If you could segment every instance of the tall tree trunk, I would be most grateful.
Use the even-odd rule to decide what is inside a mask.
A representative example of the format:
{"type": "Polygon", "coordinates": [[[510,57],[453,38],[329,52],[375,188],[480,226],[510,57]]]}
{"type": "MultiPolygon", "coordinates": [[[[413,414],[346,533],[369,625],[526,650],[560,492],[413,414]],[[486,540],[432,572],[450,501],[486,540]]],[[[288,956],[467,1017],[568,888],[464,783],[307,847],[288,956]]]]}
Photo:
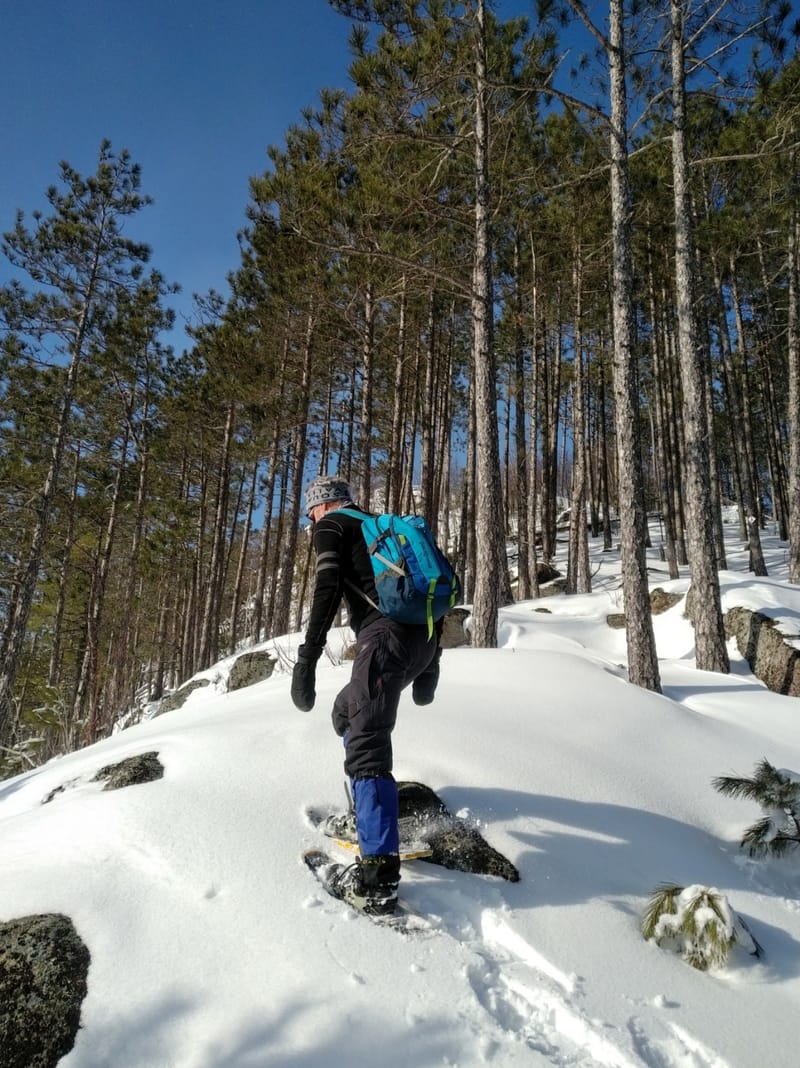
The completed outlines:
{"type": "MultiPolygon", "coordinates": [[[[699,353],[702,363],[704,383],[705,419],[707,431],[706,441],[708,453],[710,494],[708,505],[711,510],[714,552],[717,570],[723,570],[727,567],[722,520],[722,497],[720,468],[717,445],[717,433],[714,404],[713,365],[711,354],[711,329],[709,319],[709,310],[704,307],[697,312],[699,353]]],[[[702,278],[700,252],[696,250],[696,277],[702,278]]]]}
{"type": "Polygon", "coordinates": [[[13,691],[26,637],[28,621],[41,568],[52,509],[66,444],[68,427],[86,335],[90,307],[94,294],[95,282],[99,266],[99,252],[96,256],[88,293],[78,320],[75,342],[65,378],[53,440],[50,449],[49,465],[33,510],[35,521],[26,563],[22,572],[4,647],[3,663],[0,669],[0,742],[4,736],[4,724],[11,718],[13,709],[13,691]]]}
{"type": "Polygon", "coordinates": [[[264,516],[259,543],[258,560],[255,591],[253,601],[252,634],[254,642],[258,643],[261,639],[264,622],[267,577],[272,543],[271,539],[272,527],[272,509],[275,486],[275,474],[277,463],[277,449],[278,431],[276,426],[274,439],[275,449],[271,460],[268,465],[268,472],[264,495],[264,516]]]}
{"type": "MultiPolygon", "coordinates": [[[[255,643],[261,640],[265,617],[266,588],[270,556],[273,540],[271,536],[276,474],[278,469],[283,429],[283,419],[274,417],[273,432],[267,459],[268,471],[265,493],[265,504],[263,525],[260,538],[256,589],[254,598],[252,630],[255,643]]],[[[284,339],[279,375],[278,392],[279,411],[283,412],[285,404],[287,376],[287,365],[289,357],[289,331],[287,326],[286,335],[284,339]]],[[[321,464],[327,463],[327,448],[328,438],[326,434],[322,444],[321,464]]],[[[331,428],[330,409],[332,386],[329,390],[329,417],[326,421],[326,427],[331,428]]],[[[319,471],[326,470],[324,466],[319,471]]]]}
{"type": "MultiPolygon", "coordinates": [[[[789,448],[784,438],[785,425],[782,417],[772,362],[770,358],[776,334],[772,304],[767,298],[765,302],[764,314],[766,322],[766,339],[758,346],[759,362],[759,385],[767,417],[767,443],[772,489],[773,508],[780,539],[789,541],[789,516],[790,510],[787,483],[787,463],[789,448]]],[[[757,242],[760,272],[763,292],[767,295],[770,289],[763,242],[759,236],[757,242]]],[[[787,350],[791,351],[791,338],[787,339],[787,350]]],[[[793,313],[789,306],[788,313],[790,320],[793,313]]],[[[794,192],[794,205],[799,191],[794,192]]]]}
{"type": "Polygon", "coordinates": [[[288,490],[291,477],[293,451],[291,446],[286,449],[281,458],[278,473],[278,482],[279,486],[277,514],[271,557],[272,568],[266,606],[266,626],[268,634],[273,635],[278,633],[275,620],[275,615],[280,578],[279,563],[285,528],[288,490]]]}
{"type": "MultiPolygon", "coordinates": [[[[730,421],[732,425],[733,446],[739,478],[742,510],[745,522],[745,532],[749,540],[750,554],[750,568],[757,575],[767,575],[760,542],[757,523],[751,521],[755,516],[755,509],[752,497],[753,476],[751,471],[749,451],[739,430],[744,425],[740,386],[734,363],[721,274],[716,257],[713,253],[710,257],[713,271],[713,280],[718,306],[718,324],[720,351],[722,355],[730,421]]],[[[737,314],[737,323],[741,329],[741,316],[737,314]]],[[[740,349],[743,345],[743,339],[740,335],[740,349]]]]}
{"type": "Polygon", "coordinates": [[[158,607],[156,611],[157,623],[154,646],[156,651],[155,656],[155,663],[150,682],[149,695],[152,700],[159,700],[164,692],[167,669],[167,655],[169,620],[170,615],[176,617],[178,613],[170,610],[169,599],[165,589],[166,581],[162,579],[159,586],[156,602],[158,607]]]}
{"type": "Polygon", "coordinates": [[[105,598],[108,576],[115,537],[123,476],[126,470],[129,438],[127,428],[122,445],[104,533],[100,544],[92,582],[87,613],[85,647],[73,704],[73,718],[76,723],[82,718],[85,708],[88,712],[86,731],[86,742],[92,742],[106,725],[100,721],[98,705],[98,656],[100,627],[105,605],[105,598]]]}
{"type": "Polygon", "coordinates": [[[591,584],[588,569],[588,546],[586,512],[587,493],[585,379],[583,352],[582,250],[578,241],[574,251],[573,280],[575,299],[573,418],[573,473],[570,518],[569,547],[566,593],[591,592],[591,584]]]}
{"type": "Polygon", "coordinates": [[[790,504],[789,527],[789,575],[791,583],[800,584],[800,207],[800,181],[798,177],[796,160],[793,156],[792,205],[788,241],[789,302],[788,317],[788,402],[787,420],[789,429],[789,443],[788,495],[790,504]]]}
{"type": "Polygon", "coordinates": [[[531,295],[531,317],[532,321],[531,346],[530,431],[529,437],[530,447],[528,463],[529,552],[528,569],[531,580],[531,594],[537,599],[540,595],[538,570],[537,529],[537,511],[538,489],[537,483],[540,393],[540,377],[541,355],[539,340],[539,320],[537,262],[535,248],[531,236],[531,270],[532,274],[531,295]]]}
{"type": "Polygon", "coordinates": [[[529,530],[528,483],[526,429],[526,401],[524,335],[522,319],[522,287],[520,283],[520,239],[518,231],[514,239],[514,363],[515,385],[515,448],[517,504],[516,513],[518,556],[518,599],[525,600],[531,597],[529,530]]]}
{"type": "Polygon", "coordinates": [[[29,273],[37,283],[45,282],[54,291],[33,311],[25,309],[24,319],[44,315],[32,329],[46,339],[54,333],[63,340],[67,367],[54,421],[55,427],[49,446],[49,458],[33,509],[33,529],[6,635],[0,672],[0,741],[13,708],[13,693],[41,568],[69,429],[78,378],[98,304],[104,303],[114,284],[124,288],[132,276],[126,268],[133,260],[145,258],[129,247],[123,248],[119,233],[119,219],[136,211],[145,202],[137,196],[138,174],[131,166],[127,154],[114,158],[107,143],[102,144],[96,177],[85,182],[64,163],[61,174],[71,187],[69,195],[59,196],[54,188],[48,197],[56,210],[56,216],[43,222],[35,235],[27,235],[20,219],[15,232],[5,235],[4,246],[12,263],[29,273]]]}
{"type": "Polygon", "coordinates": [[[677,557],[679,566],[688,566],[689,561],[686,543],[686,523],[682,488],[685,480],[686,454],[680,372],[675,336],[671,325],[673,304],[662,289],[662,327],[665,339],[664,366],[664,388],[666,425],[669,432],[669,443],[668,456],[671,472],[672,513],[674,517],[677,557]],[[670,318],[668,323],[664,318],[668,307],[670,318]]]}
{"type": "Polygon", "coordinates": [[[292,449],[292,465],[287,503],[286,532],[281,541],[277,572],[279,577],[279,585],[276,599],[273,625],[277,633],[283,634],[289,631],[291,604],[300,512],[303,473],[305,468],[312,361],[312,343],[314,327],[313,310],[309,309],[307,315],[301,374],[294,411],[295,428],[292,449]]]}
{"type": "Polygon", "coordinates": [[[433,463],[431,509],[429,518],[433,536],[447,544],[447,537],[440,532],[449,525],[448,509],[450,450],[452,423],[453,392],[451,387],[453,350],[452,333],[442,331],[435,383],[434,425],[438,428],[434,444],[434,454],[439,460],[433,463]]]}
{"type": "Polygon", "coordinates": [[[660,676],[652,623],[645,557],[646,519],[639,438],[638,381],[633,343],[634,318],[633,299],[632,207],[627,143],[628,137],[623,0],[610,0],[609,66],[611,115],[611,188],[613,289],[612,293],[614,357],[613,370],[617,441],[622,583],[624,600],[629,677],[631,682],[650,690],[660,691],[660,676]]]}
{"type": "MultiPolygon", "coordinates": [[[[354,467],[356,408],[358,368],[358,357],[355,351],[352,358],[351,376],[351,385],[349,399],[346,406],[347,418],[343,423],[342,432],[342,441],[338,471],[339,476],[349,483],[353,483],[354,467]]],[[[363,496],[364,487],[363,480],[357,490],[357,496],[363,496]]],[[[371,358],[371,349],[367,346],[365,338],[363,350],[371,358]]],[[[366,505],[362,499],[362,504],[366,505]]]]}
{"type": "Polygon", "coordinates": [[[127,415],[128,423],[137,446],[138,472],[136,497],[133,520],[133,531],[127,565],[120,621],[111,652],[112,663],[106,698],[112,708],[116,708],[123,700],[125,689],[129,688],[129,698],[132,703],[135,695],[130,683],[131,675],[136,672],[137,644],[130,640],[139,614],[134,611],[136,586],[139,580],[139,565],[145,530],[145,515],[148,502],[150,462],[149,426],[151,401],[149,372],[141,401],[142,418],[138,438],[134,426],[134,410],[132,400],[127,415]]]}
{"type": "Polygon", "coordinates": [[[787,484],[787,466],[788,450],[783,439],[783,421],[777,396],[769,343],[765,341],[759,348],[759,388],[767,423],[766,432],[767,448],[772,500],[779,538],[784,541],[788,541],[789,507],[787,484]]]}
{"type": "Polygon", "coordinates": [[[229,500],[230,460],[234,429],[236,405],[232,402],[228,405],[220,450],[220,456],[217,471],[211,552],[208,567],[208,578],[200,640],[198,663],[201,669],[207,667],[218,659],[222,585],[224,577],[225,540],[229,500]]]}
{"type": "Polygon", "coordinates": [[[389,455],[387,465],[386,484],[384,505],[388,512],[396,512],[400,510],[400,494],[402,486],[403,431],[405,407],[404,396],[406,344],[406,314],[407,310],[406,279],[403,275],[402,289],[399,310],[397,345],[395,356],[391,431],[389,455]]]}
{"type": "Polygon", "coordinates": [[[432,521],[434,517],[433,498],[434,470],[434,454],[436,438],[435,372],[436,350],[436,296],[433,290],[429,297],[427,336],[427,348],[425,364],[425,373],[421,394],[421,462],[420,485],[420,507],[422,514],[432,521]]]}
{"type": "Polygon", "coordinates": [[[709,502],[711,494],[703,375],[698,347],[694,306],[695,288],[687,139],[687,116],[684,59],[685,53],[684,12],[681,0],[670,0],[672,40],[673,157],[676,291],[680,369],[683,388],[686,453],[686,482],[684,495],[687,519],[688,551],[693,591],[696,661],[699,669],[728,672],[729,668],[714,545],[714,523],[709,502]]]}
{"type": "MultiPolygon", "coordinates": [[[[199,493],[199,501],[195,526],[195,546],[191,562],[191,581],[184,616],[184,633],[181,645],[184,651],[183,678],[193,675],[201,666],[200,654],[203,632],[204,610],[208,587],[206,561],[206,529],[209,506],[210,481],[205,457],[201,461],[199,493]]],[[[192,491],[187,473],[186,497],[190,499],[192,491]]]]}
{"type": "Polygon", "coordinates": [[[476,0],[474,125],[475,203],[474,213],[475,249],[472,307],[477,459],[476,468],[477,497],[476,514],[477,569],[472,621],[472,640],[476,647],[496,647],[499,608],[510,599],[504,536],[497,420],[497,401],[493,343],[493,292],[490,235],[489,124],[487,101],[487,42],[485,0],[476,0]]]}
{"type": "Polygon", "coordinates": [[[459,556],[463,595],[465,602],[470,603],[474,597],[475,573],[476,565],[475,520],[476,478],[475,474],[476,441],[475,395],[472,383],[472,376],[470,376],[467,394],[467,446],[466,459],[463,482],[461,519],[459,533],[459,556]]]}
{"type": "Polygon", "coordinates": [[[415,512],[414,487],[414,474],[417,436],[418,432],[420,401],[420,391],[419,387],[422,353],[421,339],[417,337],[415,345],[415,358],[411,394],[411,409],[406,430],[407,453],[403,468],[403,473],[399,512],[415,512]]]}
{"type": "Polygon", "coordinates": [[[561,330],[557,328],[557,345],[555,353],[551,352],[547,342],[547,333],[543,329],[540,369],[542,430],[541,435],[542,452],[541,497],[540,518],[543,561],[551,563],[556,552],[557,487],[558,465],[558,443],[559,407],[561,388],[561,330]]]}
{"type": "Polygon", "coordinates": [[[234,653],[237,647],[240,629],[239,622],[239,615],[243,597],[244,578],[248,554],[253,516],[257,491],[258,461],[253,466],[248,496],[246,514],[241,539],[239,556],[234,586],[231,610],[231,630],[229,646],[229,652],[234,653]]]}
{"type": "Polygon", "coordinates": [[[765,564],[759,531],[759,505],[757,501],[757,482],[755,474],[755,460],[752,444],[752,430],[746,381],[747,351],[741,303],[735,273],[735,260],[730,263],[732,297],[742,372],[743,388],[739,389],[739,383],[729,343],[730,376],[731,385],[735,393],[734,427],[739,429],[734,432],[740,463],[742,487],[742,496],[751,569],[756,576],[766,576],[768,572],[765,564]]]}
{"type": "MultiPolygon", "coordinates": [[[[601,500],[603,519],[603,552],[610,552],[613,547],[610,495],[610,471],[608,451],[608,420],[606,406],[606,373],[603,359],[599,371],[599,412],[601,431],[600,461],[601,469],[601,500]]],[[[607,343],[604,341],[602,353],[607,343]]]]}
{"type": "Polygon", "coordinates": [[[441,449],[442,461],[437,493],[437,521],[441,514],[441,526],[437,526],[437,537],[447,553],[452,550],[451,539],[451,474],[454,426],[453,414],[456,403],[455,392],[452,387],[453,377],[454,348],[455,344],[454,331],[455,309],[452,301],[449,320],[450,325],[446,366],[441,386],[442,428],[442,442],[441,449]]]}
{"type": "Polygon", "coordinates": [[[70,497],[67,526],[63,547],[63,555],[59,572],[57,602],[53,630],[53,638],[48,669],[48,686],[53,687],[57,685],[61,667],[62,632],[67,592],[67,582],[74,531],[75,517],[79,489],[80,443],[75,447],[72,487],[70,497]]]}
{"type": "Polygon", "coordinates": [[[370,509],[371,487],[374,372],[374,324],[375,314],[373,284],[369,282],[366,287],[364,302],[364,319],[362,347],[362,381],[360,423],[359,466],[358,497],[360,505],[366,509],[370,509]]]}
{"type": "Polygon", "coordinates": [[[504,509],[504,530],[510,533],[511,525],[512,496],[514,491],[511,482],[511,428],[512,424],[511,413],[513,400],[512,395],[512,369],[508,365],[505,370],[505,417],[504,424],[505,428],[503,449],[501,465],[502,485],[502,498],[504,509]]]}
{"type": "MultiPolygon", "coordinates": [[[[599,472],[599,439],[598,407],[592,386],[592,379],[590,373],[587,378],[587,485],[589,534],[592,539],[598,538],[600,531],[599,491],[600,487],[599,472]]],[[[602,348],[602,338],[598,346],[602,348]]]]}
{"type": "Polygon", "coordinates": [[[302,630],[305,617],[305,608],[310,586],[309,578],[311,574],[313,553],[313,543],[310,536],[305,539],[305,543],[298,552],[300,559],[298,592],[296,606],[295,619],[293,630],[298,631],[302,630]]]}
{"type": "Polygon", "coordinates": [[[658,327],[657,293],[655,284],[651,229],[648,216],[647,245],[647,261],[648,299],[652,333],[651,355],[654,383],[654,401],[656,416],[656,437],[658,454],[660,507],[663,519],[665,548],[665,555],[671,581],[679,577],[676,547],[676,524],[673,503],[673,485],[675,478],[674,458],[669,444],[670,424],[667,414],[667,377],[664,370],[664,351],[661,341],[661,332],[658,327]]]}

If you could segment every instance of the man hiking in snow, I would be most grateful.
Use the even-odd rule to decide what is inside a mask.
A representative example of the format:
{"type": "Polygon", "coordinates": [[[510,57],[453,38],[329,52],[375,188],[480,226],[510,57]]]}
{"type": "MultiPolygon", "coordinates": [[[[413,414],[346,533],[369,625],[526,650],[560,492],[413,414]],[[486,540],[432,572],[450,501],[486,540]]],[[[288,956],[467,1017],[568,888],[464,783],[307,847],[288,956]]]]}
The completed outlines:
{"type": "Polygon", "coordinates": [[[411,683],[413,701],[420,706],[432,702],[438,681],[440,652],[437,627],[430,637],[427,625],[407,625],[389,619],[379,611],[372,567],[358,517],[339,512],[344,507],[369,515],[353,504],[350,486],[338,477],[318,476],[306,489],[306,511],[313,524],[313,541],[316,557],[316,577],[305,641],[299,648],[290,691],[295,707],[306,712],[314,707],[316,664],[323,651],[329,630],[344,596],[357,644],[350,680],[336,697],[332,713],[333,728],[345,743],[345,773],[350,777],[361,857],[353,866],[336,865],[328,880],[328,891],[359,909],[372,914],[389,914],[395,910],[400,871],[397,786],[392,774],[392,733],[402,690],[411,683]]]}

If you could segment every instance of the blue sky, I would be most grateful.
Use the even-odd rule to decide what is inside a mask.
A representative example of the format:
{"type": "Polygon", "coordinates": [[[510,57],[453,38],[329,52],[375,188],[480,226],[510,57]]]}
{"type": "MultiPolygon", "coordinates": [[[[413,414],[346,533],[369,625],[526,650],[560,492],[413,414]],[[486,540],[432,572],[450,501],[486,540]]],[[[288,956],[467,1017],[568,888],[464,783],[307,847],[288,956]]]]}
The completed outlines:
{"type": "MultiPolygon", "coordinates": [[[[316,104],[321,87],[348,87],[350,22],[319,0],[7,0],[0,25],[0,142],[4,148],[0,168],[0,232],[12,227],[18,207],[27,214],[45,204],[45,190],[58,179],[58,164],[63,158],[84,175],[94,172],[99,144],[106,137],[115,149],[127,148],[142,168],[143,190],[156,201],[137,218],[131,235],[152,245],[152,264],[184,291],[171,302],[181,319],[191,314],[191,293],[225,289],[226,274],[238,264],[237,231],[243,226],[249,177],[267,169],[266,146],[282,143],[288,126],[300,119],[302,107],[316,104]]],[[[523,0],[504,0],[497,7],[524,10],[534,7],[523,0]]],[[[8,263],[0,257],[0,283],[8,277],[8,263]]],[[[183,342],[182,329],[171,340],[178,348],[183,342]]]]}
{"type": "MultiPolygon", "coordinates": [[[[152,264],[184,290],[172,303],[180,313],[190,314],[192,293],[225,288],[226,273],[238,264],[236,233],[243,226],[249,176],[265,171],[267,145],[281,143],[287,127],[299,119],[302,107],[316,104],[320,87],[347,86],[349,21],[331,9],[324,0],[41,0],[5,3],[0,41],[0,144],[0,231],[12,227],[18,207],[27,213],[45,205],[45,190],[58,179],[58,163],[64,158],[82,174],[94,172],[99,144],[107,136],[115,149],[127,148],[142,168],[143,188],[156,202],[135,219],[136,236],[153,246],[152,264]]],[[[8,264],[1,260],[0,281],[7,277],[8,264]]]]}

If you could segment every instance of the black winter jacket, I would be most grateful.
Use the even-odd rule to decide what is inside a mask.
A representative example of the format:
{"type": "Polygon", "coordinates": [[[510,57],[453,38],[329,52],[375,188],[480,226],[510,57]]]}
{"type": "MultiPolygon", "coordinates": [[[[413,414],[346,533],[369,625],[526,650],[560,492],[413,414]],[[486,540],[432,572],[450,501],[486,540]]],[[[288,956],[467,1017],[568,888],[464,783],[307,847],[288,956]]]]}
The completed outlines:
{"type": "MultiPolygon", "coordinates": [[[[327,636],[343,597],[348,609],[350,626],[357,636],[362,627],[381,617],[381,613],[369,604],[363,594],[376,604],[377,598],[372,569],[359,520],[336,509],[327,513],[314,525],[313,542],[316,558],[316,580],[304,646],[298,651],[315,659],[321,655],[327,636]]],[[[348,506],[365,515],[370,514],[355,506],[348,506]]]]}

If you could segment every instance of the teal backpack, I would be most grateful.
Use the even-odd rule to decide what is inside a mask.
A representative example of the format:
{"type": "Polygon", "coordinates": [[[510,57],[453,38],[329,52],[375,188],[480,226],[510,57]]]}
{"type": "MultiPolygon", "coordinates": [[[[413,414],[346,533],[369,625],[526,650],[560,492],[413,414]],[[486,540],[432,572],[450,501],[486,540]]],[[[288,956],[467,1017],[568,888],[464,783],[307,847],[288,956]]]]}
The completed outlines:
{"type": "Polygon", "coordinates": [[[433,625],[452,608],[462,593],[460,583],[449,561],[436,544],[427,522],[422,516],[385,514],[367,515],[345,507],[337,510],[359,520],[371,563],[378,597],[377,606],[361,590],[357,591],[385,616],[399,622],[409,624],[427,624],[429,637],[433,634],[433,625]]]}

